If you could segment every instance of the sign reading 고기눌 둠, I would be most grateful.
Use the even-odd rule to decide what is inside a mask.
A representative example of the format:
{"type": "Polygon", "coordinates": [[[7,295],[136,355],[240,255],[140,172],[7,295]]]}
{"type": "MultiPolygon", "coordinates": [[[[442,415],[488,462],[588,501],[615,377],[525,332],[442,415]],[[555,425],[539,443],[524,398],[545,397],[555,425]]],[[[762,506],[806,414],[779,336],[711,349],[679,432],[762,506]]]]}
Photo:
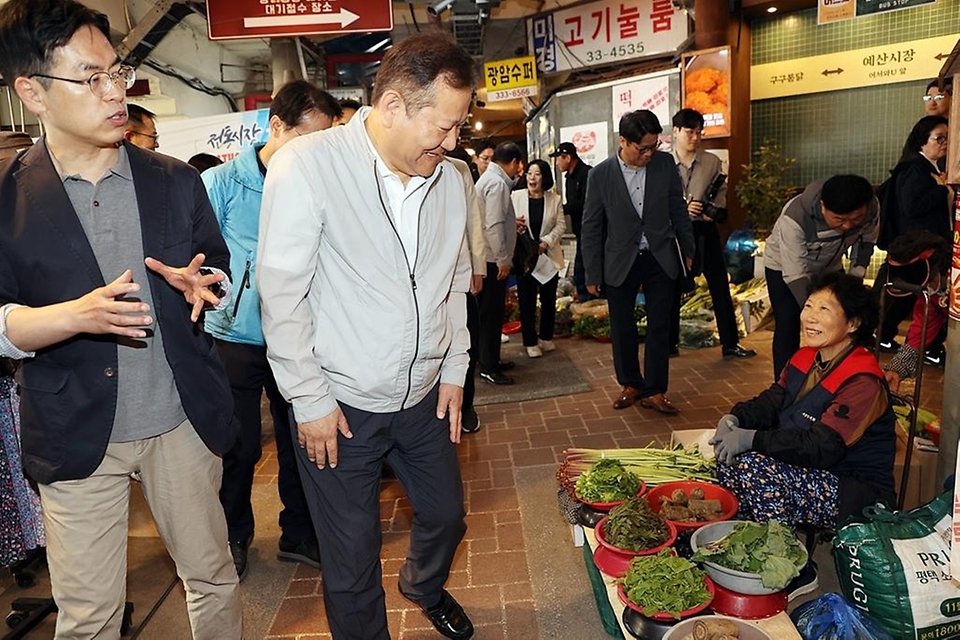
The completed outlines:
{"type": "Polygon", "coordinates": [[[586,67],[617,63],[627,60],[675,52],[688,36],[687,16],[674,6],[672,0],[601,0],[595,2],[532,17],[527,20],[528,49],[534,54],[540,72],[546,74],[586,67]]]}

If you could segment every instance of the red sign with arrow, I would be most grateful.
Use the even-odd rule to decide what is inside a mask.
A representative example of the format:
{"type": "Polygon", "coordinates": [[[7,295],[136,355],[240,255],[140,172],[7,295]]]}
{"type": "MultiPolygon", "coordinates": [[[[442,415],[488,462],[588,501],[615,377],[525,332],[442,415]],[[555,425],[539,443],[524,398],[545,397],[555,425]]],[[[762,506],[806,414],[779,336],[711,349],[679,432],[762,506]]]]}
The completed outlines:
{"type": "Polygon", "coordinates": [[[286,0],[207,0],[208,33],[211,40],[281,37],[379,31],[389,31],[393,29],[392,0],[331,0],[290,2],[286,0]]]}

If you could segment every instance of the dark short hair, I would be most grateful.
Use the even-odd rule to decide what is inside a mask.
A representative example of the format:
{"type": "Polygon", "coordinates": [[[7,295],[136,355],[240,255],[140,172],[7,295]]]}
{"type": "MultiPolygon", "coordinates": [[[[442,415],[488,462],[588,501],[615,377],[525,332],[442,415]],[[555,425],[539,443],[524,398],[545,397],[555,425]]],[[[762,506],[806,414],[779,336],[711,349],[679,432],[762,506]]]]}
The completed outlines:
{"type": "MultiPolygon", "coordinates": [[[[952,78],[944,78],[944,87],[942,91],[944,93],[950,94],[952,96],[953,83],[952,78]]],[[[928,93],[930,89],[936,87],[937,87],[939,91],[939,80],[935,79],[928,83],[926,88],[925,93],[928,93]]]]}
{"type": "MultiPolygon", "coordinates": [[[[100,31],[109,40],[110,29],[107,16],[72,0],[11,0],[0,7],[0,74],[11,87],[16,78],[48,73],[54,62],[55,52],[67,44],[76,32],[83,27],[90,26],[100,31]]],[[[44,87],[50,87],[50,79],[39,78],[44,87]]]]}
{"type": "Polygon", "coordinates": [[[906,139],[900,159],[901,162],[913,159],[920,155],[920,150],[927,143],[932,130],[941,125],[948,125],[948,120],[941,116],[929,115],[920,118],[911,130],[906,139]]]}
{"type": "Polygon", "coordinates": [[[933,251],[928,260],[930,264],[931,271],[935,273],[946,273],[951,263],[951,247],[943,237],[939,235],[926,230],[914,230],[898,236],[891,241],[887,250],[888,260],[904,265],[908,264],[916,260],[925,251],[933,251]]]}
{"type": "Polygon", "coordinates": [[[322,90],[305,80],[294,80],[281,86],[274,97],[269,110],[270,117],[276,116],[288,127],[294,127],[301,123],[304,117],[311,111],[316,111],[324,114],[332,118],[336,118],[342,115],[342,109],[338,101],[326,91],[322,90]]]}
{"type": "Polygon", "coordinates": [[[437,31],[431,31],[416,34],[401,41],[393,46],[383,58],[376,78],[371,100],[375,105],[387,90],[395,90],[403,97],[408,115],[416,112],[425,106],[433,104],[438,81],[453,89],[472,89],[474,85],[474,59],[447,34],[437,31]]]}
{"type": "Polygon", "coordinates": [[[484,139],[477,142],[474,146],[475,155],[480,156],[478,155],[487,149],[495,149],[496,145],[492,141],[488,139],[484,139]]]}
{"type": "Polygon", "coordinates": [[[341,108],[341,116],[342,114],[342,110],[349,109],[356,111],[360,109],[363,105],[360,101],[350,98],[344,98],[339,100],[339,105],[341,108]]]}
{"type": "Polygon", "coordinates": [[[821,202],[829,211],[837,215],[847,215],[862,207],[868,205],[874,197],[873,188],[869,181],[859,175],[835,175],[824,182],[821,194],[821,202]]]}
{"type": "Polygon", "coordinates": [[[663,130],[661,125],[657,117],[652,111],[646,110],[636,110],[623,115],[619,123],[619,135],[630,142],[639,143],[644,136],[651,134],[655,134],[659,135],[663,130]]]}
{"type": "Polygon", "coordinates": [[[684,128],[691,129],[702,129],[705,123],[703,115],[698,111],[688,108],[680,109],[673,117],[672,122],[673,127],[680,129],[684,128]]]}
{"type": "Polygon", "coordinates": [[[810,295],[817,292],[827,290],[831,291],[840,304],[847,321],[853,321],[859,319],[860,325],[853,333],[851,337],[855,345],[868,347],[872,345],[874,332],[878,324],[878,301],[869,288],[865,286],[860,278],[840,271],[834,271],[814,277],[809,291],[810,295]]]}
{"type": "Polygon", "coordinates": [[[522,160],[523,154],[520,148],[515,142],[503,142],[497,145],[494,150],[493,161],[499,164],[508,164],[516,160],[522,160]]]}
{"type": "Polygon", "coordinates": [[[128,113],[127,130],[135,127],[139,129],[147,126],[147,119],[155,121],[156,114],[145,108],[136,104],[128,103],[127,108],[128,113]]]}
{"type": "Polygon", "coordinates": [[[555,182],[551,166],[545,161],[541,159],[535,159],[530,161],[527,170],[528,172],[530,167],[537,166],[540,170],[542,178],[542,187],[544,191],[548,191],[553,188],[555,182]]]}
{"type": "Polygon", "coordinates": [[[211,154],[205,153],[198,153],[191,157],[187,162],[187,163],[195,168],[200,174],[209,169],[223,164],[223,161],[219,158],[211,154]]]}

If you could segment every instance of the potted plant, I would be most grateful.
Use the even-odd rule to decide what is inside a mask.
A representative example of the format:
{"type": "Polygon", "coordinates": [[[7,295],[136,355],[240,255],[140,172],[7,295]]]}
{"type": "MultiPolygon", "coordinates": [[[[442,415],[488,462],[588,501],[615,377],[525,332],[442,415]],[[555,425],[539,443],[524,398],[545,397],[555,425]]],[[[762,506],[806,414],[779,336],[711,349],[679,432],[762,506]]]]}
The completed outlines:
{"type": "Polygon", "coordinates": [[[609,315],[598,321],[598,324],[594,331],[593,336],[597,342],[606,343],[612,342],[610,335],[611,329],[609,315]]]}
{"type": "Polygon", "coordinates": [[[594,316],[589,314],[582,315],[574,322],[572,330],[573,334],[582,338],[589,338],[594,336],[597,330],[600,325],[600,321],[594,316]]]}
{"type": "Polygon", "coordinates": [[[744,172],[735,187],[741,205],[746,214],[747,221],[751,223],[760,239],[767,238],[784,205],[793,194],[793,187],[782,184],[784,175],[795,164],[795,159],[784,156],[780,145],[775,139],[766,138],[753,155],[753,161],[744,167],[744,172]]]}

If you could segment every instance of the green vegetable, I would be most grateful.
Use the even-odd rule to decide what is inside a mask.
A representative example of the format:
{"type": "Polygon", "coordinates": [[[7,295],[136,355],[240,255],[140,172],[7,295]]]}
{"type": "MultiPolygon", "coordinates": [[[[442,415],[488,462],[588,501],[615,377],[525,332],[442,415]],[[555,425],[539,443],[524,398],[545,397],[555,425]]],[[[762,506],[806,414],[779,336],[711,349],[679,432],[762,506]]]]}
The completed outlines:
{"type": "Polygon", "coordinates": [[[705,459],[699,452],[695,445],[686,450],[680,445],[665,449],[652,446],[646,448],[626,449],[584,449],[572,448],[565,451],[564,461],[558,470],[558,479],[563,486],[571,491],[580,477],[591,469],[595,463],[605,459],[613,459],[618,461],[629,471],[633,472],[650,486],[681,480],[697,480],[716,483],[715,461],[705,459]]]}
{"type": "Polygon", "coordinates": [[[576,483],[576,493],[579,499],[590,502],[609,502],[627,499],[636,496],[641,486],[641,480],[636,474],[625,469],[622,463],[614,459],[607,459],[598,461],[587,473],[581,474],[576,483]]]}
{"type": "Polygon", "coordinates": [[[636,557],[632,560],[628,571],[624,577],[620,580],[629,599],[643,610],[645,615],[651,616],[657,613],[668,613],[679,620],[681,612],[698,606],[710,600],[711,596],[704,582],[704,573],[691,561],[673,555],[672,551],[665,549],[656,555],[636,557]]]}
{"type": "Polygon", "coordinates": [[[663,544],[669,537],[669,530],[666,524],[657,514],[653,512],[646,500],[634,497],[611,511],[604,530],[607,541],[619,548],[634,551],[643,551],[663,544]]]}
{"type": "Polygon", "coordinates": [[[733,570],[759,574],[764,588],[783,589],[795,577],[799,575],[799,569],[804,566],[808,558],[807,552],[790,529],[776,521],[765,523],[743,522],[737,523],[732,531],[721,539],[701,547],[691,559],[696,562],[708,561],[733,570]]]}

